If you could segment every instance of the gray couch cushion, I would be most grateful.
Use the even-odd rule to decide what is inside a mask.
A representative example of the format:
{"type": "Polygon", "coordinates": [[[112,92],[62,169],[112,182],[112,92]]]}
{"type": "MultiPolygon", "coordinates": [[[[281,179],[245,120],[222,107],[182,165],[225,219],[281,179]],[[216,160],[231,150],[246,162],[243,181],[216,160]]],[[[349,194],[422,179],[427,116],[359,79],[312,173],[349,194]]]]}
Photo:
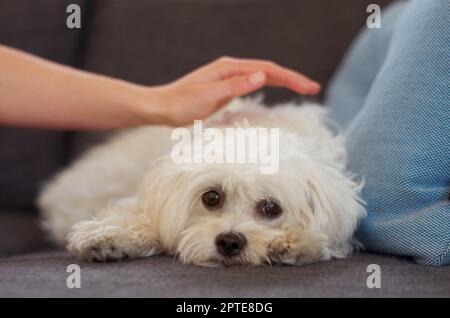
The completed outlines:
{"type": "Polygon", "coordinates": [[[66,26],[66,19],[68,15],[65,8],[72,3],[81,5],[82,10],[82,14],[87,11],[86,0],[40,0],[38,4],[28,0],[0,0],[0,43],[4,45],[11,46],[55,61],[61,63],[73,65],[78,63],[77,58],[81,37],[81,29],[68,29],[66,26]]]}
{"type": "MultiPolygon", "coordinates": [[[[371,0],[328,0],[325,4],[321,1],[303,0],[294,1],[288,0],[171,0],[167,1],[153,0],[97,0],[87,36],[83,68],[145,84],[154,85],[169,82],[191,70],[222,55],[272,59],[282,64],[304,72],[322,83],[326,83],[355,35],[363,24],[367,16],[366,9],[371,0]]],[[[290,98],[296,96],[286,91],[270,91],[272,99],[290,98]]],[[[381,6],[392,0],[377,1],[381,6]]]]}
{"type": "Polygon", "coordinates": [[[0,259],[0,297],[133,297],[400,297],[450,297],[450,267],[439,268],[420,266],[403,259],[367,254],[361,254],[342,260],[334,260],[302,267],[282,267],[278,266],[210,268],[179,264],[170,257],[156,257],[120,263],[91,263],[79,262],[63,252],[26,255],[0,259]],[[81,289],[67,289],[66,284],[66,266],[77,262],[81,267],[81,289]],[[369,264],[378,264],[381,268],[381,289],[369,289],[365,283],[369,274],[366,271],[369,264]]]}
{"type": "Polygon", "coordinates": [[[2,149],[0,153],[0,208],[7,208],[25,210],[31,209],[40,186],[48,177],[63,165],[64,161],[64,135],[61,133],[38,130],[9,128],[5,127],[0,127],[0,148],[2,149]]]}
{"type": "MultiPolygon", "coordinates": [[[[64,163],[64,134],[60,132],[38,130],[9,128],[1,127],[0,134],[0,207],[22,209],[32,207],[39,185],[51,174],[64,163]]],[[[77,64],[78,47],[80,43],[80,30],[69,30],[66,26],[66,6],[70,3],[84,4],[86,0],[42,0],[37,3],[27,0],[0,0],[0,43],[27,51],[58,62],[71,65],[77,64]]]]}
{"type": "Polygon", "coordinates": [[[41,251],[51,246],[46,239],[45,235],[40,226],[38,217],[28,211],[16,211],[0,210],[0,257],[21,254],[30,252],[41,251]]]}

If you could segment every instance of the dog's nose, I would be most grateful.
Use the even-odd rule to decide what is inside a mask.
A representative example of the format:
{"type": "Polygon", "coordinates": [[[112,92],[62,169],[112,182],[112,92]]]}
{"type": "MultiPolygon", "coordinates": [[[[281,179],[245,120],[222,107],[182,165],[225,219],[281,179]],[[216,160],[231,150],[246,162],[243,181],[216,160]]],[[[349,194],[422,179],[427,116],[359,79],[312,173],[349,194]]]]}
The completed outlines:
{"type": "Polygon", "coordinates": [[[230,257],[238,255],[245,246],[246,246],[247,242],[245,236],[240,233],[232,232],[224,233],[217,236],[215,242],[216,246],[219,253],[225,256],[230,257]]]}

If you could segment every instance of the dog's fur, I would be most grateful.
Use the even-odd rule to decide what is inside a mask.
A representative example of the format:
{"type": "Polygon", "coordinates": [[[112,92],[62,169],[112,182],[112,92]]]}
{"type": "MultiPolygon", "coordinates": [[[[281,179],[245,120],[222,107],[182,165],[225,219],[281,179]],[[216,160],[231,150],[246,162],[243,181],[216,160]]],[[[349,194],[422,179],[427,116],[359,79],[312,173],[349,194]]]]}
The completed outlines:
{"type": "Polygon", "coordinates": [[[345,154],[342,137],[333,135],[328,128],[326,110],[318,105],[305,105],[299,107],[290,103],[269,109],[261,106],[259,100],[237,99],[225,110],[206,121],[207,125],[222,129],[236,125],[255,127],[280,128],[280,159],[278,173],[262,175],[257,165],[223,164],[175,164],[169,155],[174,142],[170,140],[171,129],[167,127],[145,127],[130,130],[91,150],[46,186],[39,199],[39,205],[43,213],[46,228],[58,243],[66,243],[69,251],[80,258],[97,261],[109,261],[145,257],[160,253],[175,255],[183,262],[202,265],[283,263],[300,265],[334,257],[341,258],[350,254],[354,246],[352,236],[359,220],[365,213],[359,198],[360,183],[353,180],[345,168],[345,154]],[[248,243],[239,255],[227,258],[218,253],[215,240],[218,235],[230,231],[243,234],[248,243]],[[270,198],[279,202],[283,212],[279,217],[267,220],[255,213],[255,203],[264,198],[270,198]],[[202,205],[201,195],[212,187],[220,187],[226,195],[225,203],[216,211],[210,211],[202,205]]]}

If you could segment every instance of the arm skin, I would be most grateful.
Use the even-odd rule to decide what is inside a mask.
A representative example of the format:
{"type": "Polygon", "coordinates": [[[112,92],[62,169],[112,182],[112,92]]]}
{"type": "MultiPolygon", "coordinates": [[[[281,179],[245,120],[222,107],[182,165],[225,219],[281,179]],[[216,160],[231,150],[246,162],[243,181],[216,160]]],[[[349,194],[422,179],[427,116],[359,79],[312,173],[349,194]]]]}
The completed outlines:
{"type": "Polygon", "coordinates": [[[248,94],[268,85],[288,88],[300,94],[317,94],[320,90],[320,85],[300,74],[268,61],[221,58],[192,72],[185,76],[169,84],[153,87],[139,85],[105,76],[99,75],[57,64],[23,52],[0,45],[0,125],[54,129],[100,130],[151,124],[161,124],[173,126],[189,125],[193,120],[207,117],[224,105],[234,97],[248,94]]]}

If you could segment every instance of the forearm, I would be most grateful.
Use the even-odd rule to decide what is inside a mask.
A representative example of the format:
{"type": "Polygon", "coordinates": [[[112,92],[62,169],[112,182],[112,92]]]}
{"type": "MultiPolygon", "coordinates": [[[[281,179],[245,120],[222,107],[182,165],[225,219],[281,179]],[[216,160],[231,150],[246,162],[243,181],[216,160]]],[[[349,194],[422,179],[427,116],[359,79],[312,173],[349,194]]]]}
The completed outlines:
{"type": "Polygon", "coordinates": [[[47,61],[19,51],[0,46],[0,125],[11,125],[27,127],[37,127],[59,129],[108,129],[145,124],[156,124],[162,121],[159,108],[162,104],[158,99],[157,88],[153,89],[119,80],[78,70],[47,61]],[[141,117],[140,111],[144,108],[153,116],[146,117],[145,123],[141,117]]]}
{"type": "Polygon", "coordinates": [[[179,126],[191,124],[193,120],[206,118],[225,105],[233,98],[251,93],[267,85],[288,88],[300,94],[317,94],[320,90],[320,85],[301,74],[282,67],[270,61],[226,58],[219,59],[196,70],[169,84],[156,87],[147,87],[108,77],[85,72],[61,65],[12,49],[0,45],[0,125],[62,129],[111,129],[150,124],[161,124],[179,126]]]}

